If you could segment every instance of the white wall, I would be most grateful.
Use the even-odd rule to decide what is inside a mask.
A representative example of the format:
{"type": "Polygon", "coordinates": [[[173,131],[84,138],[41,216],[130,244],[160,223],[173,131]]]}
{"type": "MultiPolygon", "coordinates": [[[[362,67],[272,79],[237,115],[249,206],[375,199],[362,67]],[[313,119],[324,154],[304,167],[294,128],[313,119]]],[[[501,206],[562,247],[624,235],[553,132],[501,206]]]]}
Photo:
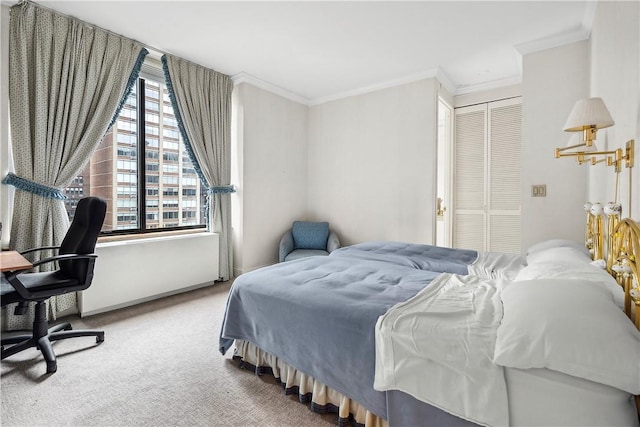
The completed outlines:
{"type": "Polygon", "coordinates": [[[308,204],[311,220],[328,220],[344,245],[370,240],[394,240],[429,243],[434,241],[435,214],[436,140],[437,129],[436,114],[439,83],[434,78],[415,82],[314,106],[309,109],[309,153],[308,204]]]}
{"type": "Polygon", "coordinates": [[[236,275],[263,266],[278,262],[278,242],[295,219],[307,219],[307,106],[281,97],[246,83],[241,83],[234,88],[234,124],[236,132],[233,150],[240,166],[234,174],[238,191],[232,199],[234,215],[234,267],[236,275]]]}
{"type": "MultiPolygon", "coordinates": [[[[629,203],[629,169],[624,169],[620,175],[620,196],[619,200],[622,204],[624,217],[630,216],[636,220],[640,220],[640,2],[598,2],[595,14],[591,39],[591,65],[590,96],[603,98],[615,122],[615,126],[598,131],[597,144],[599,149],[613,150],[624,147],[626,141],[633,138],[636,142],[635,165],[632,169],[632,204],[629,203]]],[[[615,174],[612,167],[597,165],[589,168],[589,200],[604,202],[613,201],[615,185],[615,174]]]]}
{"type": "Polygon", "coordinates": [[[565,146],[571,135],[562,131],[564,124],[575,102],[588,96],[588,41],[584,41],[524,55],[523,60],[523,150],[522,173],[522,247],[525,248],[539,241],[554,238],[564,238],[580,241],[584,239],[584,215],[583,206],[586,201],[587,165],[578,166],[573,158],[554,159],[554,148],[565,146]],[[547,184],[547,197],[531,197],[531,187],[535,184],[547,184]]]}

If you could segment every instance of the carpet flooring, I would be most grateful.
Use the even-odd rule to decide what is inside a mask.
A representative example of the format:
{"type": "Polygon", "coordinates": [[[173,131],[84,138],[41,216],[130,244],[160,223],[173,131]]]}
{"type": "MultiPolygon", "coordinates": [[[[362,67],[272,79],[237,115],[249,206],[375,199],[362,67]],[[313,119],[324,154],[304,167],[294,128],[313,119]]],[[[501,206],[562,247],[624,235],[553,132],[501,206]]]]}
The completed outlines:
{"type": "Polygon", "coordinates": [[[69,320],[75,329],[104,329],[106,342],[96,346],[94,338],[84,337],[54,342],[54,349],[58,358],[58,371],[53,374],[46,374],[46,365],[39,351],[30,349],[2,361],[0,378],[1,426],[319,426],[337,425],[337,416],[315,414],[293,396],[285,396],[282,387],[270,376],[257,376],[252,372],[240,369],[229,353],[223,357],[218,351],[218,337],[230,282],[224,282],[205,288],[118,310],[81,319],[76,316],[61,320],[69,320]]]}

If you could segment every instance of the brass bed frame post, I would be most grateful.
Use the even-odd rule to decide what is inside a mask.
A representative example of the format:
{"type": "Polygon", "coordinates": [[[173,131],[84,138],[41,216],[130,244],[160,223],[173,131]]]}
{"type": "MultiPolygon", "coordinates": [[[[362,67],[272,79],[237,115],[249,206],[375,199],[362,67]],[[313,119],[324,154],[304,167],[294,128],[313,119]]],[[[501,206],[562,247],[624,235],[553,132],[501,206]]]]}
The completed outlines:
{"type": "Polygon", "coordinates": [[[603,213],[603,207],[601,203],[592,203],[590,211],[592,219],[592,255],[594,260],[598,260],[603,259],[603,248],[604,244],[603,227],[603,221],[602,217],[603,213]]]}
{"type": "Polygon", "coordinates": [[[604,206],[604,211],[608,218],[607,231],[607,248],[606,265],[607,271],[611,274],[613,274],[612,267],[618,256],[617,250],[620,248],[616,241],[617,238],[616,233],[616,228],[620,220],[621,206],[619,203],[609,202],[604,206]]]}
{"type": "Polygon", "coordinates": [[[585,232],[585,246],[589,251],[593,259],[593,251],[592,253],[593,245],[593,216],[591,212],[592,203],[588,202],[584,204],[584,209],[586,213],[585,232]]]}

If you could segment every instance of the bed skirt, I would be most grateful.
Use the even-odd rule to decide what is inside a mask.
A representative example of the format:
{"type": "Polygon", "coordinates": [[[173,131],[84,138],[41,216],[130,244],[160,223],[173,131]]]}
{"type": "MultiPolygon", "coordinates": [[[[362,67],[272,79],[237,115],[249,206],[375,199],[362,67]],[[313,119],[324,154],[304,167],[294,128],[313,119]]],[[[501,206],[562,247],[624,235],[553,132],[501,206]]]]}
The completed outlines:
{"type": "Polygon", "coordinates": [[[280,359],[262,350],[248,341],[236,340],[235,347],[234,360],[240,360],[242,368],[254,370],[257,375],[270,374],[283,385],[286,395],[297,394],[301,403],[308,404],[313,411],[319,413],[337,413],[339,418],[339,425],[343,426],[351,424],[367,427],[388,427],[387,421],[379,417],[348,397],[328,387],[310,376],[299,371],[294,367],[284,362],[280,359]]]}

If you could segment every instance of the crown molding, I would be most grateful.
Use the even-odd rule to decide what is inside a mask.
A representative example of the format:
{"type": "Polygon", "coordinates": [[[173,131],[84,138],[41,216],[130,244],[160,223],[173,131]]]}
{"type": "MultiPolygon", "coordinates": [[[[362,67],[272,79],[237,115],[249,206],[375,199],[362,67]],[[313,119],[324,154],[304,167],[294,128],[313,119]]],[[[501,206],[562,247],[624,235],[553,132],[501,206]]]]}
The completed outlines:
{"type": "Polygon", "coordinates": [[[522,84],[522,78],[523,77],[519,76],[512,77],[478,84],[461,87],[457,88],[453,95],[455,96],[468,94],[500,88],[513,85],[522,84]]]}
{"type": "Polygon", "coordinates": [[[310,100],[304,97],[266,81],[253,76],[245,72],[241,72],[231,76],[234,85],[238,85],[242,83],[247,83],[259,88],[265,90],[274,94],[301,104],[309,106],[310,104],[310,100]]]}
{"type": "Polygon", "coordinates": [[[590,35],[590,29],[582,27],[581,28],[573,31],[552,36],[516,45],[515,48],[517,53],[522,56],[540,51],[557,47],[589,39],[590,35]]]}
{"type": "Polygon", "coordinates": [[[313,106],[349,97],[361,95],[372,92],[405,84],[411,83],[417,81],[430,78],[436,78],[438,74],[438,69],[433,69],[423,72],[409,75],[395,79],[385,81],[356,89],[327,96],[312,99],[309,105],[313,106]]]}
{"type": "Polygon", "coordinates": [[[236,74],[231,77],[235,85],[246,83],[293,101],[308,106],[314,106],[354,96],[362,95],[380,90],[394,87],[426,79],[433,78],[438,80],[452,96],[461,95],[513,85],[523,82],[520,76],[489,82],[461,87],[455,86],[441,68],[438,68],[386,81],[356,89],[327,96],[310,99],[306,98],[268,82],[255,77],[247,73],[243,72],[236,74]]]}

